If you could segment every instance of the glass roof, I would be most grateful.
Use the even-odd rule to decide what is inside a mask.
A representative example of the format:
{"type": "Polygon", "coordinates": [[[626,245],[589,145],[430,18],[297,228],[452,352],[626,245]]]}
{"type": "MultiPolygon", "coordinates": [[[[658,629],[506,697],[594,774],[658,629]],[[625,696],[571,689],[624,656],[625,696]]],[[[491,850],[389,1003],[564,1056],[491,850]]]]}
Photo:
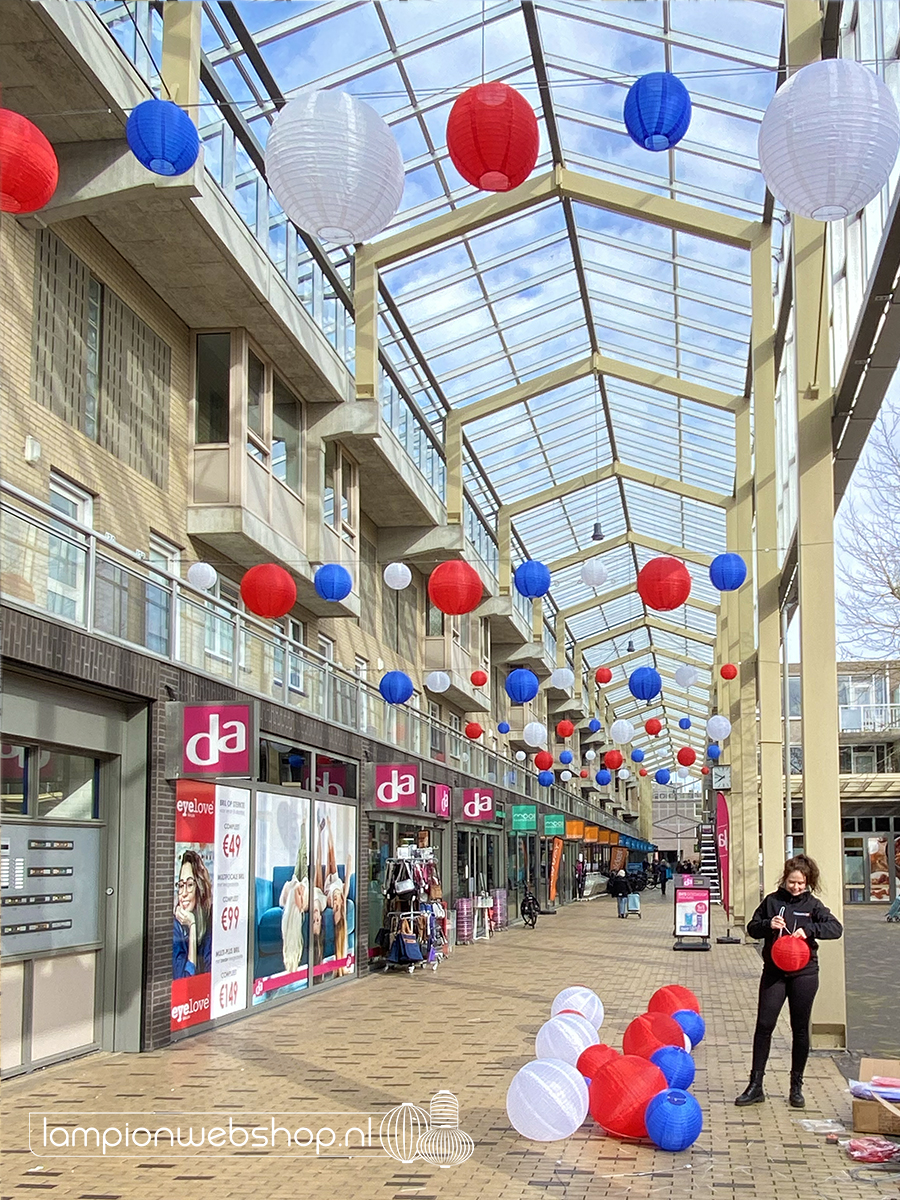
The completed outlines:
{"type": "MultiPolygon", "coordinates": [[[[521,90],[537,112],[540,132],[539,174],[557,163],[575,171],[747,219],[761,218],[766,195],[756,159],[757,127],[776,86],[784,14],[780,0],[483,0],[425,0],[208,3],[203,4],[205,61],[263,146],[278,103],[305,88],[341,88],[362,97],[388,120],[405,158],[406,188],[399,213],[385,235],[458,208],[483,196],[459,177],[447,154],[445,132],[449,108],[461,91],[483,79],[504,81],[521,90]],[[690,90],[694,114],[687,134],[674,150],[652,155],[633,144],[621,121],[625,92],[639,75],[664,69],[678,74],[690,90]]],[[[749,253],[577,202],[555,199],[400,261],[382,273],[381,346],[407,395],[440,437],[444,413],[596,353],[733,395],[744,394],[748,372],[750,316],[749,253]]],[[[627,693],[627,674],[638,665],[655,665],[664,676],[663,702],[646,708],[673,726],[664,754],[691,737],[700,746],[713,671],[703,671],[689,696],[676,689],[673,671],[686,658],[714,665],[709,636],[715,633],[717,597],[704,567],[689,561],[696,604],[665,614],[647,613],[635,592],[602,599],[633,581],[659,542],[713,557],[727,548],[724,508],[627,478],[609,478],[517,515],[512,523],[518,548],[548,563],[589,546],[598,520],[605,540],[632,533],[634,541],[602,553],[610,577],[595,606],[567,617],[567,646],[657,616],[666,628],[643,625],[584,649],[589,667],[643,651],[615,669],[610,691],[619,712],[646,716],[627,693]],[[684,714],[698,718],[686,735],[676,727],[684,714]]],[[[615,462],[725,497],[734,483],[734,417],[730,411],[612,377],[580,379],[466,425],[464,480],[469,499],[493,529],[498,508],[615,462]]],[[[563,611],[590,598],[577,565],[555,572],[551,599],[563,611]]],[[[345,279],[352,248],[324,248],[345,279]]],[[[650,740],[662,762],[662,738],[650,740]]]]}

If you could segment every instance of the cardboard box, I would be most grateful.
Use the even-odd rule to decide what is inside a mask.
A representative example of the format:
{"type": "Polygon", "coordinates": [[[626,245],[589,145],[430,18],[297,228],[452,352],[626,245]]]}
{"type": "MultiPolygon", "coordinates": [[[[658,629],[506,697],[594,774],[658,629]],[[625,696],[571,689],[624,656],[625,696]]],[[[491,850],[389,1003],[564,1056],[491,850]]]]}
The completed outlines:
{"type": "MultiPolygon", "coordinates": [[[[886,1135],[900,1135],[900,1104],[893,1103],[893,1111],[881,1102],[873,1100],[863,1100],[854,1098],[852,1102],[853,1131],[864,1133],[876,1133],[886,1135]]],[[[859,1074],[860,1081],[869,1082],[875,1076],[884,1076],[892,1078],[900,1078],[900,1059],[884,1060],[863,1058],[860,1063],[859,1074]]]]}

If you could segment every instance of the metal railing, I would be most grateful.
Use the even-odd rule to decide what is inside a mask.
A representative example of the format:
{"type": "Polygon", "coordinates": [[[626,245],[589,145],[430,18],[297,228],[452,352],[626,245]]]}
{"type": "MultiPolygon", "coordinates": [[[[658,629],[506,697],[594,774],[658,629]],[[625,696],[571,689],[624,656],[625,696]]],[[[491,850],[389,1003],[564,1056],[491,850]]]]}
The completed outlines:
{"type": "Polygon", "coordinates": [[[900,731],[900,705],[892,704],[863,704],[859,705],[839,705],[840,732],[881,732],[895,730],[900,731]]]}
{"type": "Polygon", "coordinates": [[[4,482],[0,510],[0,594],[4,602],[169,661],[232,686],[388,744],[397,751],[444,763],[450,768],[533,799],[537,796],[550,806],[625,833],[633,829],[564,787],[539,788],[533,772],[411,706],[387,705],[376,688],[288,636],[282,629],[241,611],[226,602],[193,588],[184,580],[4,482]]]}

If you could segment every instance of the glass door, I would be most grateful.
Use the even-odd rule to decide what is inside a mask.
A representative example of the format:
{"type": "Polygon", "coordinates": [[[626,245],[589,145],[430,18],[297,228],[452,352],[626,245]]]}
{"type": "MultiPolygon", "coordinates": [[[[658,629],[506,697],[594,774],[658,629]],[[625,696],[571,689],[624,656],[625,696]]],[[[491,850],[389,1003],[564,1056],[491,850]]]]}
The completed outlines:
{"type": "Polygon", "coordinates": [[[872,836],[867,839],[867,845],[869,900],[876,903],[889,902],[891,898],[890,879],[890,868],[888,858],[888,848],[889,840],[887,836],[872,836]]]}
{"type": "Polygon", "coordinates": [[[865,877],[865,866],[863,844],[863,839],[858,837],[846,837],[843,839],[844,853],[843,875],[844,879],[844,899],[846,904],[864,903],[866,898],[865,877]]]}

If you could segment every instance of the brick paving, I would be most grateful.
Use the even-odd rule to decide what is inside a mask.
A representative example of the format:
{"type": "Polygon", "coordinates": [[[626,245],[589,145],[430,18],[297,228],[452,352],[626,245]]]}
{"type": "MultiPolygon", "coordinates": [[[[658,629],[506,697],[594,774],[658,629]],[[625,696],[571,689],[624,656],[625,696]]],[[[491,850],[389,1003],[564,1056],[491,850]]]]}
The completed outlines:
{"type": "Polygon", "coordinates": [[[900,1058],[900,1022],[897,1017],[896,1003],[885,1002],[900,995],[900,923],[885,922],[888,905],[845,906],[844,915],[846,951],[848,1021],[850,1045],[859,1053],[881,1058],[900,1058]]]}
{"type": "MultiPolygon", "coordinates": [[[[840,1148],[800,1129],[798,1116],[849,1119],[849,1096],[831,1057],[815,1055],[809,1064],[806,1114],[787,1108],[787,1022],[775,1033],[767,1103],[739,1111],[731,1101],[746,1081],[759,959],[752,946],[715,946],[710,953],[672,953],[671,900],[645,893],[643,920],[619,921],[609,899],[576,905],[539,920],[537,930],[512,929],[471,947],[459,947],[437,972],[379,974],[144,1055],[100,1054],[5,1083],[1,1091],[6,1158],[2,1196],[22,1196],[27,1188],[81,1200],[171,1200],[175,1196],[298,1198],[350,1196],[388,1200],[514,1200],[603,1198],[807,1200],[880,1200],[897,1196],[896,1179],[856,1170],[840,1148]],[[643,1010],[654,989],[667,982],[683,982],[699,994],[708,1035],[695,1052],[697,1075],[693,1090],[704,1108],[705,1127],[696,1145],[679,1155],[604,1137],[590,1120],[569,1141],[547,1144],[526,1142],[509,1127],[504,1094],[515,1071],[533,1057],[533,1039],[557,990],[576,981],[592,986],[606,1003],[603,1038],[618,1048],[627,1022],[643,1010]],[[344,1159],[237,1150],[220,1157],[81,1157],[64,1152],[36,1157],[28,1151],[28,1112],[39,1143],[44,1115],[67,1111],[84,1124],[88,1113],[109,1112],[155,1127],[151,1112],[221,1124],[241,1113],[281,1113],[294,1126],[314,1123],[300,1114],[331,1112],[315,1124],[337,1126],[345,1113],[376,1112],[373,1156],[344,1159]],[[460,1101],[460,1125],[475,1139],[474,1157],[453,1169],[394,1162],[376,1149],[379,1115],[408,1099],[424,1107],[438,1088],[452,1089],[460,1101]]],[[[176,1117],[157,1115],[155,1124],[170,1125],[176,1117]]]]}

